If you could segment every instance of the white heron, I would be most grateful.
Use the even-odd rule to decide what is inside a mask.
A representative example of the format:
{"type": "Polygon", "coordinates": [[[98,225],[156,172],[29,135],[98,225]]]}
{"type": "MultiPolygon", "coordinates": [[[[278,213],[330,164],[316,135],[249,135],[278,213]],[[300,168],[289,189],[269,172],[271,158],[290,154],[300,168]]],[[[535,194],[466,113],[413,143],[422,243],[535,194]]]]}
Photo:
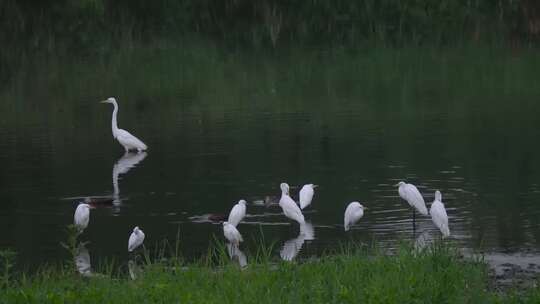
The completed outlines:
{"type": "Polygon", "coordinates": [[[147,146],[140,140],[136,137],[125,130],[118,128],[117,120],[118,106],[115,98],[111,97],[107,99],[100,102],[103,103],[108,103],[113,104],[114,107],[112,115],[112,121],[111,121],[113,137],[118,140],[118,141],[124,148],[127,153],[130,150],[136,150],[140,152],[147,149],[147,146]]]}
{"type": "Polygon", "coordinates": [[[242,199],[243,200],[239,200],[237,204],[233,206],[229,214],[228,220],[229,221],[227,222],[236,227],[242,220],[245,216],[246,212],[246,201],[242,199]]]}
{"type": "Polygon", "coordinates": [[[235,226],[227,222],[223,222],[223,229],[224,235],[229,242],[235,246],[239,246],[239,243],[244,241],[240,233],[236,228],[235,226]]]}
{"type": "Polygon", "coordinates": [[[428,216],[428,211],[426,207],[425,202],[421,194],[415,185],[401,181],[394,186],[399,186],[398,190],[399,196],[403,199],[408,202],[409,205],[413,207],[413,228],[415,221],[415,209],[423,215],[428,216]]]}
{"type": "Polygon", "coordinates": [[[444,237],[450,236],[450,232],[448,224],[448,217],[443,203],[442,202],[442,196],[441,192],[437,190],[435,193],[435,198],[430,208],[430,212],[432,219],[433,223],[439,228],[444,237]]]}
{"type": "Polygon", "coordinates": [[[89,204],[82,203],[77,206],[77,207],[75,211],[74,218],[74,224],[80,232],[87,228],[89,222],[90,212],[90,208],[91,208],[89,204]]]}
{"type": "Polygon", "coordinates": [[[128,252],[132,252],[133,251],[138,247],[143,244],[145,237],[145,235],[143,231],[137,226],[136,226],[131,234],[129,238],[128,245],[128,252]]]}
{"type": "Polygon", "coordinates": [[[285,216],[291,219],[296,221],[300,224],[303,224],[305,222],[304,217],[299,207],[289,195],[289,185],[286,183],[281,183],[280,186],[282,193],[279,203],[279,205],[282,209],[285,216]]]}
{"type": "Polygon", "coordinates": [[[310,184],[305,184],[301,189],[299,195],[299,200],[300,208],[303,209],[309,205],[311,204],[314,194],[314,190],[317,186],[318,185],[310,184]]]}
{"type": "Polygon", "coordinates": [[[368,209],[362,205],[358,202],[354,201],[356,202],[351,202],[347,207],[344,214],[344,229],[345,231],[349,231],[351,226],[355,224],[358,220],[363,217],[364,213],[364,209],[368,209]]]}

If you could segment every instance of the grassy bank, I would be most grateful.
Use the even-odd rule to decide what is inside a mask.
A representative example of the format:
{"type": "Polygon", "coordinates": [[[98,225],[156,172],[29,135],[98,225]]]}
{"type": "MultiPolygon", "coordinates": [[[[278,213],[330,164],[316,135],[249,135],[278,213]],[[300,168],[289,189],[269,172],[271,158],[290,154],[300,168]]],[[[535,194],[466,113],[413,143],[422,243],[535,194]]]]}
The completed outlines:
{"type": "Polygon", "coordinates": [[[85,279],[72,271],[69,265],[45,268],[33,275],[22,275],[10,280],[0,293],[0,303],[139,303],[159,302],[166,303],[356,303],[360,302],[375,303],[538,303],[540,299],[540,290],[532,290],[519,293],[499,294],[490,291],[487,267],[482,262],[463,261],[453,249],[445,247],[432,248],[420,253],[403,246],[396,254],[388,255],[367,250],[344,250],[337,254],[330,254],[316,260],[310,260],[299,263],[274,263],[265,258],[253,258],[245,269],[241,269],[222,254],[212,255],[203,262],[188,264],[178,262],[146,262],[136,280],[130,280],[127,271],[114,272],[110,266],[103,268],[104,274],[85,279]]]}

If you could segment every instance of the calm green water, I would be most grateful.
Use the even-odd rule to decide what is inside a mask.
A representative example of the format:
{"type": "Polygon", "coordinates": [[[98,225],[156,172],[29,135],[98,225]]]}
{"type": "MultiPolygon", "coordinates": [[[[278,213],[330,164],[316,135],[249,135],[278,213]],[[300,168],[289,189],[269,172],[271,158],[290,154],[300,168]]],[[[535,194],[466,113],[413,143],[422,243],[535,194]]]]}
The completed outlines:
{"type": "MultiPolygon", "coordinates": [[[[241,198],[248,200],[248,216],[238,228],[246,240],[241,249],[253,253],[263,233],[265,243],[274,244],[274,257],[284,256],[282,247],[301,249],[298,258],[308,257],[354,239],[391,248],[401,239],[423,240],[439,237],[429,218],[418,218],[413,230],[410,207],[399,199],[394,184],[402,179],[417,184],[430,206],[435,189],[441,189],[449,216],[452,239],[462,247],[499,252],[534,252],[540,249],[540,163],[539,143],[540,57],[536,52],[480,49],[434,50],[299,51],[282,54],[225,51],[210,46],[162,50],[132,50],[95,60],[70,58],[28,63],[0,91],[0,196],[0,248],[14,248],[19,254],[19,260],[29,265],[66,258],[66,251],[58,245],[65,237],[65,226],[71,223],[78,199],[87,196],[116,197],[117,204],[92,210],[90,224],[83,236],[93,257],[117,257],[125,260],[128,235],[135,224],[145,230],[149,249],[166,238],[173,242],[179,230],[182,254],[192,259],[204,255],[213,239],[223,240],[221,224],[205,220],[206,216],[225,214],[241,198]],[[277,208],[263,205],[266,196],[280,196],[279,183],[285,181],[294,187],[310,182],[320,185],[304,217],[313,225],[313,240],[298,238],[298,225],[286,219],[277,208]],[[124,155],[121,146],[111,137],[110,124],[112,107],[97,102],[114,95],[120,104],[119,125],[141,138],[150,148],[146,155],[124,155]],[[352,232],[345,234],[342,227],[344,208],[355,199],[370,208],[352,232]]],[[[291,190],[296,200],[298,188],[291,190]]]]}

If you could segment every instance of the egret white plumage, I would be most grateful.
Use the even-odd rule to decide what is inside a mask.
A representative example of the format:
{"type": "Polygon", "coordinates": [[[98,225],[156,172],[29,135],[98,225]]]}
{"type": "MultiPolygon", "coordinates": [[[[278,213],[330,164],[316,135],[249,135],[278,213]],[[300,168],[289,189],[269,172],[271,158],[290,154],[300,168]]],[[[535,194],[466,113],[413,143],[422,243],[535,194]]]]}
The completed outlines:
{"type": "MultiPolygon", "coordinates": [[[[423,215],[428,216],[428,211],[426,207],[425,202],[421,194],[415,185],[401,181],[394,186],[399,186],[398,190],[400,197],[409,203],[410,207],[411,206],[423,215]]],[[[413,211],[413,219],[414,217],[414,209],[413,211]]]]}
{"type": "Polygon", "coordinates": [[[442,202],[442,196],[441,192],[437,190],[435,193],[435,198],[430,208],[430,212],[432,219],[433,223],[439,228],[444,237],[450,236],[450,232],[448,224],[448,217],[443,203],[442,202]]]}
{"type": "Polygon", "coordinates": [[[351,202],[347,207],[344,214],[344,229],[345,231],[349,231],[351,226],[355,224],[358,220],[363,217],[364,213],[364,209],[367,209],[358,202],[354,201],[356,202],[351,202]]]}
{"type": "Polygon", "coordinates": [[[246,202],[245,200],[241,200],[235,205],[234,205],[229,214],[228,220],[229,221],[227,222],[236,227],[242,220],[245,216],[246,212],[246,202]]]}
{"type": "Polygon", "coordinates": [[[223,230],[225,238],[232,244],[239,247],[239,243],[244,241],[240,233],[235,226],[227,222],[223,222],[223,230]]]}
{"type": "Polygon", "coordinates": [[[88,204],[82,203],[78,205],[74,214],[74,225],[78,228],[79,232],[81,232],[85,229],[87,228],[89,222],[90,212],[90,205],[88,204]]]}
{"type": "Polygon", "coordinates": [[[306,207],[311,204],[314,194],[314,190],[317,186],[318,185],[310,184],[305,184],[300,191],[299,196],[299,200],[300,208],[303,209],[306,207]]]}
{"type": "Polygon", "coordinates": [[[302,224],[305,222],[304,217],[299,207],[289,195],[289,185],[286,183],[281,183],[280,186],[282,193],[279,204],[282,209],[284,214],[289,218],[296,221],[300,224],[302,224]]]}
{"type": "Polygon", "coordinates": [[[145,237],[145,235],[143,231],[137,226],[136,226],[131,234],[129,238],[128,245],[128,252],[132,252],[133,251],[138,247],[143,244],[145,237]]]}
{"type": "Polygon", "coordinates": [[[124,148],[127,153],[130,150],[136,150],[140,152],[147,149],[147,146],[139,139],[127,131],[119,128],[118,127],[117,121],[118,105],[115,98],[111,97],[106,100],[101,101],[101,103],[111,103],[114,107],[112,115],[112,119],[111,124],[113,137],[118,140],[118,141],[124,148]]]}

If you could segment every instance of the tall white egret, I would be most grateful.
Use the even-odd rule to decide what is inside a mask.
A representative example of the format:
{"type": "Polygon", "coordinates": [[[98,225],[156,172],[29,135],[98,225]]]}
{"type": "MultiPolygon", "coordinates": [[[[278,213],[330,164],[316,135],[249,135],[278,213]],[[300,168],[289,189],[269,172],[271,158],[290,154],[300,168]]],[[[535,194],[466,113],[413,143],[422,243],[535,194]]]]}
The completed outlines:
{"type": "Polygon", "coordinates": [[[140,140],[136,137],[125,130],[118,128],[117,120],[118,106],[115,98],[111,97],[107,99],[100,102],[103,103],[108,103],[113,104],[114,107],[112,115],[112,119],[111,124],[113,137],[118,140],[118,141],[124,148],[127,153],[130,150],[136,150],[140,152],[147,149],[147,146],[140,140]]]}
{"type": "Polygon", "coordinates": [[[303,209],[306,207],[311,204],[314,194],[314,190],[317,186],[318,185],[310,184],[305,184],[300,191],[299,196],[299,200],[300,208],[303,209]]]}
{"type": "Polygon", "coordinates": [[[398,191],[400,197],[409,203],[409,205],[413,207],[413,228],[415,221],[415,213],[414,208],[423,215],[428,216],[428,211],[426,207],[425,202],[421,194],[415,185],[401,181],[394,186],[399,186],[398,191]]]}
{"type": "Polygon", "coordinates": [[[240,233],[236,228],[235,226],[227,222],[223,222],[223,229],[224,235],[229,242],[235,246],[239,246],[239,243],[244,241],[240,233]]]}
{"type": "Polygon", "coordinates": [[[77,228],[79,232],[81,232],[85,229],[87,228],[89,222],[90,212],[90,205],[88,204],[82,203],[77,206],[74,216],[74,224],[77,228]]]}
{"type": "Polygon", "coordinates": [[[367,209],[358,202],[354,201],[356,202],[351,202],[347,207],[344,214],[344,229],[345,231],[349,231],[351,226],[355,224],[359,219],[363,217],[364,213],[364,209],[367,209]]]}
{"type": "Polygon", "coordinates": [[[229,214],[228,220],[229,221],[227,222],[236,227],[242,220],[245,216],[246,212],[246,202],[245,200],[241,200],[235,205],[234,205],[229,214]]]}
{"type": "Polygon", "coordinates": [[[281,183],[280,186],[282,193],[279,204],[282,209],[284,214],[289,218],[296,221],[300,224],[302,224],[305,222],[304,217],[299,207],[289,195],[289,185],[286,183],[281,183]]]}
{"type": "Polygon", "coordinates": [[[138,247],[143,244],[144,238],[145,240],[145,235],[143,231],[137,226],[136,226],[131,234],[129,238],[128,245],[128,252],[132,252],[133,251],[138,247]]]}
{"type": "Polygon", "coordinates": [[[442,202],[442,196],[441,192],[437,190],[435,193],[435,198],[430,208],[430,212],[432,219],[433,223],[439,228],[444,237],[450,236],[450,232],[448,224],[448,217],[443,203],[442,202]]]}

